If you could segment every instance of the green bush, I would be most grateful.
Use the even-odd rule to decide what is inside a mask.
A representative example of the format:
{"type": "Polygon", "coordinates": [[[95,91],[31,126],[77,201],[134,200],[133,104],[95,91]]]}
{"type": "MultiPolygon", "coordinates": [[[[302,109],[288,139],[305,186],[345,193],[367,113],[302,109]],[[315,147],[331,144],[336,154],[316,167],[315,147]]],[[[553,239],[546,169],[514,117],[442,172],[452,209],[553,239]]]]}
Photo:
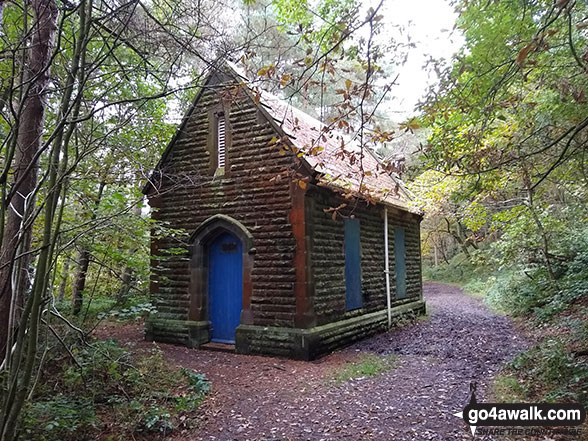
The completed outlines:
{"type": "Polygon", "coordinates": [[[155,311],[155,308],[151,302],[143,302],[141,303],[134,304],[124,308],[113,308],[107,311],[99,313],[97,316],[98,319],[110,318],[115,319],[119,321],[131,321],[139,319],[150,313],[155,311]]]}
{"type": "Polygon", "coordinates": [[[34,398],[25,410],[21,424],[23,439],[50,441],[90,440],[107,437],[113,440],[131,439],[134,434],[147,433],[151,437],[164,438],[177,428],[187,426],[189,414],[196,411],[203,398],[210,390],[210,384],[204,375],[187,370],[172,368],[166,363],[160,350],[155,348],[145,353],[134,355],[111,340],[94,342],[90,345],[77,345],[70,350],[76,361],[64,356],[61,351],[54,351],[48,360],[34,398]]]}
{"type": "Polygon", "coordinates": [[[22,439],[27,440],[39,440],[37,441],[64,439],[86,439],[83,434],[91,433],[100,428],[101,424],[95,413],[93,402],[87,398],[78,399],[60,394],[46,401],[29,403],[24,412],[22,427],[22,439]]]}
{"type": "Polygon", "coordinates": [[[514,270],[500,273],[500,277],[490,278],[485,281],[488,287],[486,291],[488,304],[498,310],[514,316],[524,315],[532,312],[539,321],[546,321],[568,308],[576,301],[582,297],[588,295],[588,252],[578,253],[567,265],[559,264],[565,268],[560,271],[560,278],[553,282],[549,279],[546,269],[542,267],[531,267],[517,266],[514,270]]]}
{"type": "Polygon", "coordinates": [[[423,266],[423,278],[426,280],[437,281],[462,285],[473,278],[480,269],[470,261],[464,254],[461,253],[449,260],[449,263],[442,262],[437,266],[423,266]]]}
{"type": "Polygon", "coordinates": [[[444,282],[464,286],[468,284],[483,281],[494,274],[497,270],[498,265],[492,249],[488,246],[482,246],[478,249],[470,250],[470,257],[466,256],[463,252],[459,253],[453,257],[448,262],[442,262],[435,266],[424,264],[423,269],[423,279],[426,280],[444,282]]]}
{"type": "Polygon", "coordinates": [[[575,357],[568,349],[567,342],[561,338],[548,338],[531,349],[520,355],[511,363],[510,367],[518,376],[524,380],[526,394],[530,397],[550,401],[559,401],[566,400],[579,401],[583,404],[587,405],[588,383],[588,366],[581,360],[575,357]]]}
{"type": "Polygon", "coordinates": [[[490,306],[499,311],[515,316],[527,314],[532,311],[539,305],[545,302],[550,293],[544,290],[537,281],[537,276],[536,272],[530,273],[526,271],[518,271],[515,270],[502,273],[500,277],[488,281],[488,285],[486,301],[490,306]]]}

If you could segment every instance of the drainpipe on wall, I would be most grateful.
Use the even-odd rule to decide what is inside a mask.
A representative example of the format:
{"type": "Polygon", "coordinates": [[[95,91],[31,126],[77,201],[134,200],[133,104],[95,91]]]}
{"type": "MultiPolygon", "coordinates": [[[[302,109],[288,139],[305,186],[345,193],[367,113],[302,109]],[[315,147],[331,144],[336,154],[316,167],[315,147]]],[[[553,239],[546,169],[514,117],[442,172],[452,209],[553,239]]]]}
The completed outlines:
{"type": "Polygon", "coordinates": [[[390,286],[389,263],[389,252],[388,229],[388,216],[387,207],[384,207],[384,237],[385,245],[384,243],[385,253],[385,267],[386,291],[387,300],[388,322],[388,328],[390,329],[392,324],[391,321],[391,297],[390,286]]]}

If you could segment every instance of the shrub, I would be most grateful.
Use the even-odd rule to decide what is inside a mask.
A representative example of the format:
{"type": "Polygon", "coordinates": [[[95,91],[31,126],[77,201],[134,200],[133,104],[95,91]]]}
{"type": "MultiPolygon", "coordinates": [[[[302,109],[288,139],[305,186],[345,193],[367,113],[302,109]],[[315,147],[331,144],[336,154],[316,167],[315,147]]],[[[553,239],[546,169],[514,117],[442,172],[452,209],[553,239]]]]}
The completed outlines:
{"type": "Polygon", "coordinates": [[[588,383],[588,368],[583,361],[577,358],[568,350],[566,342],[561,338],[547,338],[530,350],[520,355],[511,363],[510,367],[518,376],[524,380],[526,393],[531,398],[537,398],[549,401],[557,401],[566,400],[579,401],[583,404],[587,405],[588,383]]]}
{"type": "Polygon", "coordinates": [[[151,302],[143,302],[133,305],[129,306],[125,308],[118,309],[114,308],[106,312],[99,313],[97,316],[98,319],[111,318],[116,319],[120,321],[131,321],[139,319],[155,311],[155,308],[151,302]]]}
{"type": "Polygon", "coordinates": [[[471,251],[471,257],[467,257],[464,253],[460,253],[450,259],[448,263],[443,262],[436,266],[423,266],[423,279],[428,280],[457,284],[461,286],[465,285],[470,282],[483,280],[490,276],[494,271],[495,264],[490,253],[485,249],[471,251]]]}
{"type": "Polygon", "coordinates": [[[486,281],[488,287],[486,291],[488,304],[498,310],[514,316],[524,315],[533,312],[536,318],[541,321],[545,321],[565,310],[576,301],[582,297],[588,295],[588,252],[578,253],[566,266],[564,270],[560,272],[560,278],[553,283],[549,278],[546,270],[541,267],[525,267],[519,266],[510,271],[500,273],[499,277],[491,278],[486,281]]]}
{"type": "Polygon", "coordinates": [[[464,254],[459,254],[449,260],[449,263],[441,263],[437,266],[425,266],[423,269],[423,279],[428,280],[450,283],[462,284],[469,279],[475,267],[464,254]]]}
{"type": "Polygon", "coordinates": [[[65,356],[59,351],[54,351],[47,361],[48,369],[44,369],[34,398],[25,410],[21,424],[24,439],[51,441],[87,440],[107,438],[112,439],[130,439],[136,434],[143,433],[155,438],[164,438],[175,429],[188,424],[190,413],[195,412],[203,398],[210,390],[210,385],[205,376],[185,369],[172,368],[165,362],[162,352],[156,348],[146,352],[134,355],[111,340],[94,342],[90,345],[78,345],[71,350],[77,361],[65,356]]]}
{"type": "Polygon", "coordinates": [[[23,439],[30,440],[77,439],[82,440],[91,438],[84,435],[93,432],[102,426],[96,415],[93,403],[89,398],[75,398],[59,394],[53,398],[46,401],[30,403],[25,409],[21,428],[23,439]]]}
{"type": "Polygon", "coordinates": [[[495,309],[508,314],[516,316],[526,314],[532,311],[547,298],[549,294],[543,290],[537,280],[537,272],[519,271],[514,270],[502,273],[500,277],[493,279],[487,290],[486,302],[495,309]]]}

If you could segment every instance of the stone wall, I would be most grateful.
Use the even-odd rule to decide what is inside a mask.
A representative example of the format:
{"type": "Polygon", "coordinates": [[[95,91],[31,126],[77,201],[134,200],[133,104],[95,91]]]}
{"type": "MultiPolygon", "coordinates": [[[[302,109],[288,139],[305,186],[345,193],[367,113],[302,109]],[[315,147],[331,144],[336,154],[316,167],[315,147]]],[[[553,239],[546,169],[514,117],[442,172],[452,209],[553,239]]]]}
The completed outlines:
{"type": "MultiPolygon", "coordinates": [[[[281,356],[304,360],[311,360],[321,356],[341,347],[346,346],[379,332],[385,331],[388,326],[388,313],[385,309],[347,318],[307,329],[292,328],[265,327],[246,325],[240,325],[237,329],[237,351],[242,353],[281,356]]],[[[400,320],[409,316],[414,317],[425,313],[425,304],[422,300],[410,298],[396,303],[392,310],[391,316],[393,326],[400,320]]]]}
{"type": "MultiPolygon", "coordinates": [[[[189,235],[206,219],[217,214],[227,215],[242,223],[254,237],[255,252],[253,256],[251,309],[253,324],[292,327],[296,305],[293,290],[296,276],[293,264],[295,245],[289,215],[292,205],[289,180],[275,180],[277,175],[292,168],[294,161],[292,157],[280,154],[279,149],[270,146],[270,140],[277,135],[271,125],[260,113],[253,101],[243,91],[235,96],[227,97],[222,89],[214,88],[214,79],[202,92],[195,106],[173,142],[173,146],[164,157],[160,166],[162,178],[158,182],[158,193],[150,192],[150,204],[155,210],[153,218],[166,223],[168,227],[185,231],[189,235]],[[215,161],[216,149],[211,147],[211,109],[224,109],[231,139],[227,146],[227,165],[224,175],[214,176],[216,167],[210,165],[215,161]]],[[[183,237],[179,240],[170,235],[158,238],[154,234],[152,240],[152,283],[151,290],[158,313],[157,320],[188,320],[190,301],[190,274],[187,238],[183,237]]],[[[163,339],[165,329],[156,330],[163,339]]]]}
{"type": "MultiPolygon", "coordinates": [[[[358,201],[352,210],[342,211],[344,216],[354,215],[360,222],[361,262],[363,308],[346,312],[344,225],[341,215],[335,219],[323,210],[340,205],[344,200],[333,192],[310,184],[306,192],[293,182],[291,174],[297,163],[294,157],[282,151],[271,142],[278,134],[275,123],[255,103],[252,97],[237,87],[220,87],[221,78],[213,76],[205,86],[164,155],[148,192],[154,218],[173,230],[161,235],[156,227],[152,233],[152,266],[151,295],[158,313],[149,319],[146,330],[147,338],[197,347],[209,340],[208,318],[205,303],[195,302],[195,272],[191,267],[200,268],[198,278],[206,277],[206,269],[194,264],[196,254],[203,263],[207,259],[203,250],[196,252],[188,237],[213,216],[224,215],[240,223],[251,234],[246,266],[251,272],[244,284],[244,296],[247,300],[236,335],[236,349],[241,352],[260,353],[309,359],[384,329],[387,325],[384,259],[383,206],[358,201]],[[214,124],[215,112],[224,112],[227,131],[227,164],[224,170],[217,169],[214,124]]],[[[389,207],[390,241],[390,279],[393,298],[394,315],[423,312],[421,280],[419,232],[420,216],[389,207]],[[394,260],[394,226],[404,226],[406,238],[407,299],[395,299],[394,260]]]]}
{"type": "Polygon", "coordinates": [[[420,229],[420,217],[404,211],[388,208],[388,229],[390,264],[390,280],[391,288],[394,298],[396,295],[395,264],[395,249],[394,245],[395,227],[403,227],[405,231],[406,265],[406,284],[407,298],[418,298],[422,297],[422,279],[420,229]]]}
{"type": "MultiPolygon", "coordinates": [[[[317,191],[307,193],[308,216],[307,225],[309,232],[312,274],[313,300],[317,323],[320,325],[342,319],[379,310],[386,307],[386,295],[384,249],[384,210],[382,205],[369,205],[364,201],[360,201],[352,208],[346,208],[333,221],[332,214],[324,211],[330,208],[339,206],[344,201],[329,191],[317,191]],[[363,308],[353,311],[346,311],[345,280],[344,227],[343,217],[352,215],[360,221],[361,265],[363,308]]],[[[422,294],[420,251],[420,217],[411,213],[388,207],[389,235],[389,262],[391,294],[393,305],[402,301],[396,298],[396,287],[394,259],[394,227],[400,226],[405,228],[407,279],[407,298],[420,298],[422,294]]]]}

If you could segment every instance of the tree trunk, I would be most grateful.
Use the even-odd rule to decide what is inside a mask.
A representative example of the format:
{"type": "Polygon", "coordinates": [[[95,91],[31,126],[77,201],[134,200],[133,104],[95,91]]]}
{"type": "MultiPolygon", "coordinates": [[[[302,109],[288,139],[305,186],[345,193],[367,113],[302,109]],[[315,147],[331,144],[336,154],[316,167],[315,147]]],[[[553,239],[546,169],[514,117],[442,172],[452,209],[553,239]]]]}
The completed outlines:
{"type": "MultiPolygon", "coordinates": [[[[30,328],[24,322],[18,331],[15,359],[11,358],[13,327],[16,315],[16,305],[23,303],[24,293],[27,288],[22,270],[26,271],[31,258],[29,254],[31,240],[32,216],[39,165],[36,156],[41,151],[49,76],[49,69],[57,26],[58,10],[56,0],[30,0],[35,20],[31,30],[31,39],[28,43],[28,58],[24,64],[25,84],[29,85],[22,100],[17,125],[16,151],[13,164],[6,164],[13,170],[11,191],[8,197],[10,204],[6,214],[0,250],[0,357],[4,358],[10,374],[10,383],[4,381],[0,409],[0,441],[11,441],[17,438],[17,424],[31,379],[37,351],[38,325],[40,321],[41,301],[40,290],[35,287],[27,300],[23,315],[23,322],[32,317],[30,328]],[[26,346],[26,356],[24,369],[20,371],[20,360],[26,346]],[[19,374],[25,384],[18,384],[19,374]],[[15,367],[9,363],[16,360],[15,367]]],[[[39,271],[43,274],[46,268],[42,267],[36,274],[34,283],[38,286],[39,271]]],[[[49,197],[46,207],[50,207],[53,201],[49,197]]]]}
{"type": "MultiPolygon", "coordinates": [[[[91,254],[88,245],[83,245],[78,256],[78,268],[72,292],[72,314],[77,315],[79,314],[83,305],[83,291],[85,287],[91,254]]],[[[100,185],[96,199],[94,210],[91,216],[91,220],[94,221],[97,216],[97,212],[106,184],[103,180],[100,185]]]]}
{"type": "Polygon", "coordinates": [[[454,233],[453,234],[455,238],[458,242],[464,253],[468,258],[468,260],[471,260],[471,255],[467,247],[470,243],[465,236],[464,232],[463,231],[463,227],[459,221],[456,221],[456,232],[454,233]]]}
{"type": "Polygon", "coordinates": [[[32,41],[30,47],[28,61],[25,66],[26,78],[30,85],[24,100],[18,128],[17,146],[14,159],[13,182],[10,205],[7,211],[2,243],[0,247],[0,360],[4,359],[5,354],[11,344],[11,335],[15,320],[18,315],[17,306],[21,305],[28,282],[27,268],[30,262],[30,255],[16,259],[18,254],[26,253],[30,250],[31,236],[31,222],[26,218],[34,204],[34,192],[37,182],[39,166],[36,156],[41,147],[49,76],[49,68],[56,28],[58,9],[54,0],[32,0],[31,4],[34,11],[35,21],[32,31],[32,41]]]}
{"type": "MultiPolygon", "coordinates": [[[[11,88],[10,86],[6,86],[4,90],[1,91],[0,96],[0,112],[3,112],[5,106],[6,106],[11,93],[11,88]]],[[[4,6],[5,0],[0,0],[0,29],[2,28],[3,20],[4,6]]]]}
{"type": "Polygon", "coordinates": [[[90,252],[87,248],[83,248],[79,253],[78,258],[78,268],[72,291],[72,314],[77,316],[80,312],[83,304],[83,292],[85,287],[90,258],[90,252]]]}
{"type": "Polygon", "coordinates": [[[446,242],[443,238],[440,243],[440,249],[442,257],[446,264],[449,264],[449,261],[447,255],[446,242]]]}
{"type": "Polygon", "coordinates": [[[468,249],[467,248],[467,244],[464,240],[460,234],[460,232],[459,221],[457,224],[457,232],[452,231],[450,222],[446,217],[445,219],[447,226],[447,231],[458,243],[460,247],[469,260],[471,260],[471,255],[468,249]]]}
{"type": "Polygon", "coordinates": [[[65,292],[67,284],[69,273],[70,262],[69,258],[66,258],[65,261],[62,272],[62,277],[60,285],[58,291],[57,295],[57,299],[56,299],[58,303],[62,303],[64,300],[65,296],[65,292]]]}
{"type": "Polygon", "coordinates": [[[550,282],[554,288],[558,288],[550,258],[549,247],[549,241],[547,233],[544,228],[540,218],[536,210],[534,203],[534,191],[531,182],[531,174],[523,162],[522,173],[522,178],[523,184],[527,193],[527,197],[524,203],[526,207],[527,207],[536,226],[542,242],[542,246],[541,251],[550,282]]]}
{"type": "Polygon", "coordinates": [[[126,299],[127,299],[132,286],[133,278],[132,279],[133,272],[132,267],[126,266],[123,272],[122,279],[122,284],[120,289],[117,294],[117,298],[116,299],[117,305],[122,305],[126,299]]]}
{"type": "Polygon", "coordinates": [[[549,245],[549,241],[548,236],[538,215],[534,206],[532,193],[529,189],[528,194],[528,200],[527,207],[536,226],[540,236],[543,245],[541,250],[543,258],[543,261],[547,270],[549,278],[553,285],[557,287],[556,279],[555,275],[550,258],[549,245]]]}
{"type": "MultiPolygon", "coordinates": [[[[117,295],[117,304],[119,305],[123,304],[128,297],[130,291],[132,287],[134,270],[130,265],[126,265],[122,277],[122,285],[117,295]]],[[[137,217],[141,215],[141,204],[136,204],[133,208],[132,214],[137,217]]],[[[136,247],[135,249],[130,252],[133,254],[137,251],[136,247]]]]}

